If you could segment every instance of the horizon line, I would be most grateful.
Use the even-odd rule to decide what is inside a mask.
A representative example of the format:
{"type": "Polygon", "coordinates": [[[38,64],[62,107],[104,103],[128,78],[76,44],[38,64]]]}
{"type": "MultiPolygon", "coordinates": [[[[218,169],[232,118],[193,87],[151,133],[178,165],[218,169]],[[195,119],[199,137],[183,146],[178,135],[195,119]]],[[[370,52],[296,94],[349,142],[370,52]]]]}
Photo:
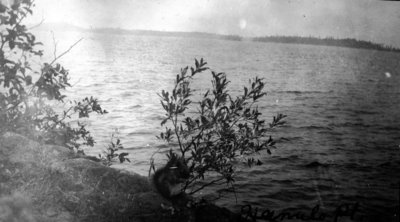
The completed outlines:
{"type": "MultiPolygon", "coordinates": [[[[69,26],[71,29],[63,29],[63,31],[68,31],[72,29],[76,29],[86,31],[92,32],[97,30],[106,29],[111,29],[129,32],[149,32],[160,33],[195,34],[211,35],[225,37],[236,37],[247,40],[253,40],[258,38],[279,37],[286,37],[309,38],[313,38],[321,40],[333,39],[336,40],[350,40],[363,41],[374,44],[380,45],[384,47],[392,48],[396,50],[400,50],[400,47],[385,43],[381,43],[363,39],[359,39],[352,37],[344,37],[326,36],[320,37],[322,36],[314,36],[310,34],[308,35],[284,35],[276,34],[252,36],[244,36],[237,34],[224,34],[216,33],[201,31],[181,31],[165,30],[143,29],[130,29],[118,27],[106,27],[108,26],[100,27],[91,27],[87,28],[80,26],[68,23],[60,22],[50,22],[48,23],[44,22],[39,24],[29,24],[29,25],[35,29],[42,29],[55,31],[50,29],[52,27],[44,27],[47,26],[53,26],[51,25],[58,26],[57,28],[62,28],[59,26],[69,26]]],[[[122,34],[120,33],[114,33],[117,34],[122,34]]]]}

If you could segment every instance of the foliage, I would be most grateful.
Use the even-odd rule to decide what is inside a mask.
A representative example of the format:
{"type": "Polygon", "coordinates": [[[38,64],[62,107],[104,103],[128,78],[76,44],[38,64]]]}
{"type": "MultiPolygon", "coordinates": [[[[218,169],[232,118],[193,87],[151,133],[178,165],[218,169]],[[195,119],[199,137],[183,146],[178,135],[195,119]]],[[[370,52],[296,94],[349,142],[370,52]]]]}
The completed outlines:
{"type": "Polygon", "coordinates": [[[124,148],[119,138],[115,136],[114,132],[111,136],[111,138],[110,143],[109,143],[107,148],[103,153],[103,155],[99,154],[99,158],[102,160],[103,164],[108,166],[112,165],[112,163],[117,157],[120,162],[121,163],[126,162],[124,161],[130,162],[130,159],[125,156],[128,156],[129,154],[125,152],[121,153],[117,153],[118,150],[124,149],[124,148]]]}
{"type": "Polygon", "coordinates": [[[255,159],[251,156],[265,150],[270,154],[270,149],[275,147],[275,142],[269,134],[271,128],[284,124],[285,115],[278,114],[268,126],[263,120],[256,104],[266,93],[263,92],[264,84],[263,79],[257,78],[249,81],[249,86],[243,88],[243,93],[235,98],[229,93],[227,88],[229,83],[224,73],[217,73],[206,67],[206,63],[202,60],[195,60],[195,67],[184,67],[176,77],[175,85],[171,92],[162,91],[159,95],[161,99],[161,104],[166,114],[166,118],[162,120],[161,125],[166,125],[165,130],[157,137],[169,143],[176,141],[178,148],[174,151],[184,158],[190,170],[190,176],[183,189],[190,194],[194,194],[208,186],[225,183],[229,186],[233,187],[235,171],[234,161],[243,160],[250,166],[262,164],[260,160],[255,159]],[[212,88],[203,93],[200,101],[196,102],[192,101],[193,91],[190,84],[195,75],[206,70],[212,71],[212,88]],[[198,182],[207,179],[207,175],[212,177],[200,186],[198,182]]]}
{"type": "Polygon", "coordinates": [[[79,119],[88,117],[92,113],[105,114],[107,110],[103,110],[96,99],[92,97],[87,97],[80,101],[67,101],[66,96],[63,92],[66,88],[70,87],[68,71],[56,61],[69,50],[54,58],[51,62],[40,65],[40,60],[43,54],[42,50],[38,49],[42,43],[36,41],[35,37],[22,22],[24,18],[32,13],[33,1],[29,0],[16,1],[9,7],[0,2],[0,38],[1,42],[0,49],[0,123],[0,133],[6,131],[14,131],[42,141],[48,143],[53,143],[79,149],[81,145],[93,146],[94,141],[90,133],[79,119]],[[61,114],[56,112],[55,105],[70,105],[61,114]],[[75,120],[74,124],[70,121],[66,120],[75,120]]]}

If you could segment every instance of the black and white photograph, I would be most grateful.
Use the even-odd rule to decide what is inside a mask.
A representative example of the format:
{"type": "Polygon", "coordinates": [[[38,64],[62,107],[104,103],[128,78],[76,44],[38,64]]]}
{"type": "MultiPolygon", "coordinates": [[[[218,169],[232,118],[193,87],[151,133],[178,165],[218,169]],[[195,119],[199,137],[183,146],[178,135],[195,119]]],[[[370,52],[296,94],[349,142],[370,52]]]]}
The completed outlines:
{"type": "Polygon", "coordinates": [[[377,0],[61,0],[0,0],[0,222],[220,222],[225,221],[262,222],[400,222],[400,2],[377,0]]]}

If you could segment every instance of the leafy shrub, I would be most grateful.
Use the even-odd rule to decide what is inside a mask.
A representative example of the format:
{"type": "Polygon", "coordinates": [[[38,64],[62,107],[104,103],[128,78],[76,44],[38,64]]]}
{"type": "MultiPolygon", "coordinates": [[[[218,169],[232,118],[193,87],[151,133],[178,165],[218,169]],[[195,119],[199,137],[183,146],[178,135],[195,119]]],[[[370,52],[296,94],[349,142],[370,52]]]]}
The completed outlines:
{"type": "Polygon", "coordinates": [[[165,130],[157,137],[169,143],[177,142],[177,148],[173,151],[183,157],[190,170],[190,177],[184,185],[183,190],[190,194],[194,194],[208,186],[225,183],[229,186],[233,187],[235,171],[234,161],[240,160],[245,161],[250,166],[263,164],[251,156],[264,150],[270,154],[270,149],[275,147],[275,142],[269,134],[271,128],[284,124],[285,115],[278,114],[268,126],[262,118],[256,103],[267,93],[263,92],[264,84],[263,79],[257,78],[249,81],[249,86],[243,88],[243,93],[235,98],[230,94],[227,89],[229,82],[224,73],[217,73],[206,67],[206,63],[202,60],[195,60],[195,67],[184,67],[176,77],[175,85],[171,92],[162,91],[159,95],[161,99],[161,104],[165,112],[165,119],[162,120],[161,125],[166,125],[165,130]],[[203,93],[200,101],[196,102],[192,101],[193,91],[190,84],[195,75],[205,71],[210,71],[212,76],[212,88],[203,93]],[[199,185],[202,180],[203,184],[199,185]]]}
{"type": "Polygon", "coordinates": [[[108,112],[102,109],[96,98],[87,97],[80,101],[69,101],[69,107],[60,113],[56,112],[54,106],[67,104],[66,96],[62,91],[70,87],[68,70],[58,63],[58,59],[69,51],[75,44],[67,51],[57,56],[50,62],[43,64],[39,67],[35,66],[43,55],[43,51],[37,48],[43,44],[36,41],[35,37],[22,22],[26,16],[32,14],[33,0],[28,0],[15,1],[10,7],[0,3],[0,85],[0,133],[6,131],[12,131],[20,133],[47,143],[53,143],[66,146],[70,148],[80,149],[81,145],[93,146],[94,140],[85,126],[79,119],[88,117],[92,113],[104,114],[108,112]],[[66,120],[78,120],[74,125],[66,120]]]}
{"type": "Polygon", "coordinates": [[[113,133],[111,136],[110,142],[108,145],[107,149],[104,151],[103,150],[103,155],[99,154],[99,157],[103,164],[108,166],[112,165],[113,161],[118,158],[118,159],[120,162],[121,163],[126,162],[124,161],[130,162],[130,159],[125,156],[128,156],[129,154],[125,152],[119,153],[116,152],[123,149],[125,149],[124,148],[119,138],[113,133]]]}

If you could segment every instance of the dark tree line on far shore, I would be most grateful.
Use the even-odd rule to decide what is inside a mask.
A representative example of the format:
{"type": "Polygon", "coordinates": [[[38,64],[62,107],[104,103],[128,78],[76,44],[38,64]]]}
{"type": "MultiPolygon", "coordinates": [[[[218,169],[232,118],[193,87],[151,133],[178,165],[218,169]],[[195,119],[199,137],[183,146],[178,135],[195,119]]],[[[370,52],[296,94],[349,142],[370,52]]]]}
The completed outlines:
{"type": "Polygon", "coordinates": [[[367,41],[348,38],[342,39],[336,39],[332,37],[323,38],[311,37],[287,36],[266,36],[264,37],[258,37],[251,39],[254,41],[263,42],[286,43],[300,44],[321,45],[334,46],[354,48],[371,49],[385,51],[400,52],[400,49],[394,47],[381,44],[374,43],[367,41]]]}

